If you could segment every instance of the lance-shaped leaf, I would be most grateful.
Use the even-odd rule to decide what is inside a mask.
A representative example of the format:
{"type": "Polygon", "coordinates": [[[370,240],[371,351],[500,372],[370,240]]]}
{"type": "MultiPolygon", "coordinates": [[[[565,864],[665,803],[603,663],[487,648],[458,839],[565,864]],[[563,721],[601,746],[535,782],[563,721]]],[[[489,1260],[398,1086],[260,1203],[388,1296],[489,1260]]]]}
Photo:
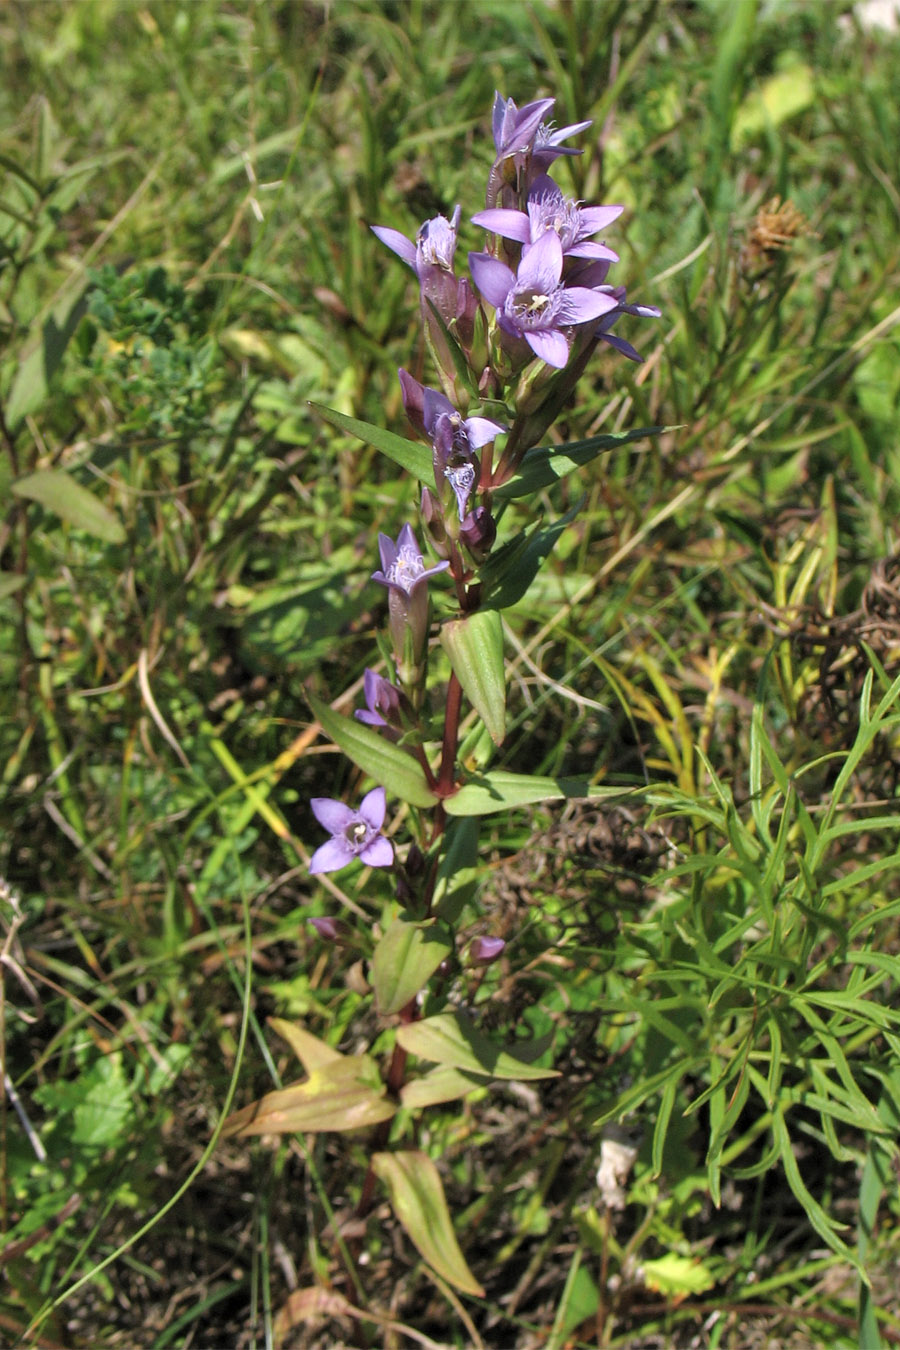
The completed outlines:
{"type": "Polygon", "coordinates": [[[105,541],[116,544],[124,542],[127,534],[117,516],[91,493],[62,470],[43,470],[14,481],[10,488],[14,495],[36,502],[68,522],[105,541]]]}
{"type": "Polygon", "coordinates": [[[434,470],[431,450],[423,445],[408,440],[382,428],[310,402],[309,406],[329,424],[378,449],[425,485],[434,486],[434,470]]]}
{"type": "Polygon", "coordinates": [[[392,1153],[376,1153],[372,1159],[373,1170],[386,1185],[394,1212],[424,1260],[443,1278],[463,1292],[483,1297],[484,1291],[468,1268],[455,1236],[439,1174],[435,1165],[425,1154],[417,1151],[401,1151],[392,1153]]]}
{"type": "Polygon", "coordinates": [[[527,452],[517,472],[509,480],[495,491],[496,500],[504,500],[532,496],[559,481],[567,475],[591,462],[600,455],[634,441],[658,435],[673,428],[653,426],[625,432],[604,434],[558,446],[535,447],[527,452]]]}
{"type": "MultiPolygon", "coordinates": [[[[443,1013],[400,1027],[397,1032],[397,1040],[408,1052],[441,1065],[496,1078],[524,1081],[560,1076],[556,1070],[537,1067],[517,1057],[479,1031],[463,1013],[443,1013]]],[[[516,1044],[517,1053],[527,1052],[527,1046],[516,1044]]],[[[542,1042],[538,1048],[543,1052],[545,1046],[542,1042]]]]}
{"type": "Polygon", "coordinates": [[[356,765],[393,795],[414,806],[425,808],[435,805],[437,798],[429,787],[421,764],[408,753],[383,737],[375,730],[355,720],[346,718],[337,713],[321,700],[310,695],[309,702],[324,731],[356,765]]]}
{"type": "Polygon", "coordinates": [[[496,609],[477,611],[463,618],[450,620],[442,626],[440,634],[442,645],[468,699],[483,721],[494,743],[500,745],[505,735],[506,688],[501,617],[496,609]]]}
{"type": "Polygon", "coordinates": [[[326,1065],[345,1058],[342,1054],[308,1032],[303,1027],[279,1018],[269,1018],[268,1023],[279,1036],[285,1040],[300,1060],[306,1072],[310,1074],[326,1065]]]}
{"type": "Polygon", "coordinates": [[[414,998],[440,964],[453,950],[452,943],[443,936],[433,923],[415,923],[397,918],[391,923],[375,948],[371,970],[371,978],[379,1013],[384,1016],[398,1012],[414,998]]]}
{"type": "Polygon", "coordinates": [[[609,800],[632,794],[636,789],[619,787],[593,785],[585,778],[548,777],[517,774],[503,770],[492,770],[464,784],[457,793],[446,799],[444,806],[448,815],[461,817],[489,815],[509,808],[526,806],[540,802],[561,799],[576,799],[609,800]]]}
{"type": "Polygon", "coordinates": [[[461,1098],[480,1087],[488,1087],[490,1080],[487,1075],[478,1075],[442,1065],[419,1078],[410,1080],[400,1089],[401,1104],[408,1109],[420,1108],[461,1098]]]}
{"type": "Polygon", "coordinates": [[[510,607],[520,601],[527,592],[543,561],[551,552],[560,536],[577,515],[583,504],[583,498],[553,525],[533,530],[524,542],[520,535],[492,554],[480,571],[480,576],[484,585],[485,604],[498,610],[510,607]]]}
{"type": "Polygon", "coordinates": [[[379,1076],[377,1066],[367,1055],[343,1056],[313,1071],[307,1080],[266,1094],[262,1099],[230,1115],[222,1126],[222,1137],[303,1132],[348,1131],[370,1126],[392,1117],[397,1108],[385,1098],[386,1088],[379,1076]]]}
{"type": "Polygon", "coordinates": [[[83,277],[74,281],[42,321],[40,316],[33,322],[10,388],[5,413],[10,430],[15,432],[27,416],[37,411],[46,400],[51,382],[59,369],[67,346],[87,308],[83,277]]]}
{"type": "Polygon", "coordinates": [[[444,838],[445,850],[439,865],[434,896],[434,914],[447,923],[455,926],[465,905],[473,896],[481,876],[478,866],[479,825],[476,818],[458,818],[449,822],[444,838]]]}

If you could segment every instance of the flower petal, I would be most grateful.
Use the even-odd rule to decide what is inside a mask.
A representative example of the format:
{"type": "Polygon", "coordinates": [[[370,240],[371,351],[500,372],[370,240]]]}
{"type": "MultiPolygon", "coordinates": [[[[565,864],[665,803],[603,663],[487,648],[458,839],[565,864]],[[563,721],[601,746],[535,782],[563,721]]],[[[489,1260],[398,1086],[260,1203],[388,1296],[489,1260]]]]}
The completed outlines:
{"type": "Polygon", "coordinates": [[[308,870],[312,874],[335,871],[347,865],[355,855],[353,851],[344,839],[340,837],[333,837],[314,852],[308,870]]]}
{"type": "Polygon", "coordinates": [[[469,253],[469,265],[475,285],[487,302],[496,309],[500,308],[515,283],[515,276],[505,264],[485,253],[469,253]]]}
{"type": "Polygon", "coordinates": [[[317,821],[332,834],[340,833],[352,822],[356,814],[347,804],[339,800],[322,798],[315,798],[310,801],[311,809],[317,821]]]}
{"type": "Polygon", "coordinates": [[[568,362],[569,348],[565,337],[560,331],[527,331],[523,335],[535,354],[547,364],[560,369],[564,368],[568,362]]]}
{"type": "Polygon", "coordinates": [[[594,234],[606,228],[621,215],[624,210],[623,205],[605,205],[594,207],[582,207],[580,211],[581,220],[583,224],[585,234],[594,234]]]}
{"type": "Polygon", "coordinates": [[[357,814],[365,823],[377,831],[381,828],[386,814],[386,802],[385,789],[379,786],[373,789],[363,798],[357,814]]]}
{"type": "Polygon", "coordinates": [[[607,343],[629,359],[639,363],[644,359],[640,354],[633,346],[625,340],[611,333],[601,333],[602,340],[607,343]]]}
{"type": "Polygon", "coordinates": [[[618,254],[610,248],[604,245],[586,240],[566,248],[565,252],[567,257],[578,257],[600,259],[610,262],[616,262],[620,260],[618,254]]]}
{"type": "Polygon", "coordinates": [[[417,246],[400,232],[388,227],[371,226],[372,231],[381,241],[414,270],[416,270],[417,254],[417,246]]]}
{"type": "Polygon", "coordinates": [[[433,437],[435,433],[435,425],[439,416],[444,415],[455,416],[456,411],[451,402],[441,393],[427,386],[424,391],[423,402],[423,413],[425,426],[429,436],[433,437]]]}
{"type": "Polygon", "coordinates": [[[562,324],[576,324],[585,322],[598,317],[618,307],[616,299],[609,294],[582,287],[569,287],[563,293],[563,301],[558,320],[562,324]]]}
{"type": "Polygon", "coordinates": [[[529,288],[549,296],[558,287],[562,271],[563,259],[562,246],[558,235],[553,231],[546,231],[524,252],[518,268],[516,283],[518,288],[529,288]]]}
{"type": "Polygon", "coordinates": [[[394,860],[394,853],[392,845],[384,836],[378,835],[359,854],[361,861],[371,867],[391,867],[394,860]]]}
{"type": "Polygon", "coordinates": [[[528,216],[523,212],[508,209],[494,208],[477,213],[471,219],[473,223],[504,238],[510,239],[523,243],[529,242],[531,233],[531,224],[528,216]]]}
{"type": "Polygon", "coordinates": [[[497,435],[502,434],[506,428],[488,419],[480,417],[472,417],[465,420],[465,427],[470,446],[476,449],[495,439],[497,435]]]}

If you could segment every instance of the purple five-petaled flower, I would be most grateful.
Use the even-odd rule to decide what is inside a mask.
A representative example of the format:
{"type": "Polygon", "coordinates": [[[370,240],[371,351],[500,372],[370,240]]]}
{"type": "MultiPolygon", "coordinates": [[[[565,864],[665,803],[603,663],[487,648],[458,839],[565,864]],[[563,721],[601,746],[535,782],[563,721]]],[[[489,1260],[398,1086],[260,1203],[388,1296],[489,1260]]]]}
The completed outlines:
{"type": "Polygon", "coordinates": [[[347,865],[355,858],[372,867],[391,867],[394,857],[392,844],[380,833],[386,811],[385,788],[377,787],[366,794],[356,812],[339,800],[323,798],[311,799],[310,806],[318,822],[331,833],[332,838],[316,850],[310,862],[309,871],[313,874],[335,871],[347,865]]]}
{"type": "Polygon", "coordinates": [[[380,532],[378,538],[382,568],[372,574],[372,579],[411,598],[417,589],[429,578],[447,569],[450,563],[445,560],[426,568],[411,526],[407,523],[401,529],[396,542],[380,532]]]}
{"type": "Polygon", "coordinates": [[[584,287],[562,285],[563,251],[559,236],[553,231],[545,231],[523,254],[516,274],[500,260],[485,253],[470,254],[469,259],[473,280],[484,297],[496,310],[499,327],[513,338],[524,338],[536,355],[550,365],[560,369],[566,366],[569,354],[569,345],[564,329],[596,319],[618,305],[616,299],[609,295],[584,287]]]}
{"type": "Polygon", "coordinates": [[[448,569],[449,561],[445,559],[427,569],[411,526],[407,523],[402,528],[395,543],[386,535],[379,533],[379,548],[382,566],[371,578],[389,589],[389,622],[397,671],[401,683],[406,689],[423,661],[427,644],[429,600],[426,582],[430,577],[448,569]]]}
{"type": "Polygon", "coordinates": [[[571,198],[567,198],[549,176],[543,174],[530,186],[527,202],[527,212],[497,208],[480,212],[471,218],[474,223],[493,233],[520,243],[526,248],[532,245],[546,232],[553,231],[559,236],[564,256],[569,256],[618,261],[618,255],[606,246],[592,241],[590,237],[611,224],[623,211],[623,206],[582,207],[571,198]]]}

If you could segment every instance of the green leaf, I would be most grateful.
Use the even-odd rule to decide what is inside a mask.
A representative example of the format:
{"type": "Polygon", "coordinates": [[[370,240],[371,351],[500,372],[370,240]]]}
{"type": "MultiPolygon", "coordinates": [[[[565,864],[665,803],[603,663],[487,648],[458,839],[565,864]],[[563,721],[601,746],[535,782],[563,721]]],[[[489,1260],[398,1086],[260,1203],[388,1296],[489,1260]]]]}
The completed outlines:
{"type": "Polygon", "coordinates": [[[458,1244],[452,1225],[440,1177],[435,1164],[423,1153],[416,1151],[403,1151],[392,1153],[376,1153],[372,1159],[372,1168],[387,1187],[394,1212],[422,1257],[440,1276],[463,1292],[483,1297],[484,1291],[469,1270],[458,1244]]]}
{"type": "Polygon", "coordinates": [[[310,694],[309,702],[324,731],[359,768],[397,797],[413,806],[427,808],[435,805],[438,799],[429,787],[421,764],[403,749],[388,741],[373,729],[353,719],[348,719],[337,713],[321,700],[310,694]]]}
{"type": "Polygon", "coordinates": [[[0,572],[0,601],[20,590],[26,583],[27,577],[21,574],[5,572],[0,572]]]}
{"type": "Polygon", "coordinates": [[[116,1052],[98,1059],[79,1079],[77,1085],[80,1099],[74,1109],[70,1138],[72,1143],[102,1147],[120,1143],[134,1109],[120,1054],[116,1052]]]}
{"type": "Polygon", "coordinates": [[[422,989],[439,965],[453,950],[452,943],[438,934],[434,922],[414,923],[398,918],[391,923],[376,947],[373,955],[371,975],[378,1011],[383,1017],[399,1012],[422,989]]]}
{"type": "Polygon", "coordinates": [[[802,1179],[783,1110],[779,1107],[772,1115],[772,1133],[778,1144],[780,1157],[787,1181],[794,1195],[803,1207],[810,1223],[832,1250],[852,1264],[859,1274],[863,1274],[858,1259],[839,1235],[838,1229],[846,1229],[847,1225],[832,1218],[815,1199],[809,1191],[802,1179]]]}
{"type": "Polygon", "coordinates": [[[115,544],[125,542],[126,534],[117,516],[90,492],[61,470],[43,470],[12,482],[11,489],[13,495],[36,502],[70,523],[105,541],[115,544]]]}
{"type": "Polygon", "coordinates": [[[268,1023],[277,1034],[288,1043],[301,1062],[306,1072],[310,1074],[345,1057],[300,1026],[279,1018],[268,1018],[268,1023]]]}
{"type": "Polygon", "coordinates": [[[675,1102],[678,1085],[678,1079],[672,1078],[666,1084],[661,1095],[660,1105],[654,1130],[651,1153],[652,1157],[651,1177],[655,1178],[659,1177],[663,1169],[663,1158],[668,1127],[675,1102]]]}
{"type": "Polygon", "coordinates": [[[468,699],[483,721],[494,743],[500,745],[505,735],[506,687],[503,648],[502,622],[497,609],[477,610],[464,618],[450,620],[442,626],[440,634],[441,643],[468,699]]]}
{"type": "Polygon", "coordinates": [[[69,288],[37,331],[36,320],[24,345],[16,373],[11,384],[6,415],[10,429],[15,433],[27,415],[37,411],[45,401],[51,380],[60,366],[67,346],[86,310],[85,285],[83,279],[75,290],[69,288]]]}
{"type": "Polygon", "coordinates": [[[510,808],[526,806],[539,802],[564,798],[607,800],[627,795],[635,789],[615,787],[599,787],[582,778],[556,778],[515,774],[504,770],[494,770],[469,781],[454,795],[445,800],[445,809],[450,816],[483,816],[510,808]]]}
{"type": "MultiPolygon", "coordinates": [[[[463,1013],[443,1013],[438,1015],[400,1027],[397,1032],[397,1040],[408,1052],[441,1065],[496,1078],[523,1081],[536,1080],[560,1076],[557,1070],[536,1067],[518,1058],[480,1032],[463,1013]]],[[[515,1050],[519,1053],[528,1049],[527,1045],[515,1044],[515,1050]]]]}
{"type": "Polygon", "coordinates": [[[700,1294],[713,1287],[716,1281],[709,1269],[696,1259],[678,1255],[677,1253],[669,1253],[660,1258],[643,1261],[641,1267],[646,1285],[653,1291],[676,1298],[700,1294]]]}
{"type": "Polygon", "coordinates": [[[531,496],[551,486],[573,472],[587,465],[602,454],[634,441],[661,434],[673,428],[654,426],[625,432],[600,435],[558,446],[535,447],[527,452],[517,472],[495,492],[497,501],[531,496]]]}
{"type": "Polygon", "coordinates": [[[544,559],[550,554],[560,536],[577,515],[583,504],[583,498],[551,526],[533,530],[524,540],[522,536],[515,538],[493,553],[481,570],[480,575],[484,588],[486,607],[502,609],[515,605],[525,596],[544,559]]]}
{"type": "Polygon", "coordinates": [[[545,1350],[563,1350],[566,1345],[572,1344],[572,1333],[589,1319],[595,1317],[600,1301],[599,1290],[587,1267],[582,1265],[582,1254],[580,1248],[576,1247],[563,1292],[557,1309],[551,1334],[545,1350]]]}
{"type": "Polygon", "coordinates": [[[464,1097],[477,1088],[487,1087],[490,1080],[486,1075],[476,1075],[443,1065],[418,1078],[410,1081],[401,1088],[400,1095],[402,1105],[408,1109],[422,1108],[464,1097]]]}
{"type": "Polygon", "coordinates": [[[311,401],[308,405],[329,424],[378,449],[425,485],[434,487],[434,471],[432,453],[427,447],[399,436],[387,430],[327,408],[311,401]]]}
{"type": "Polygon", "coordinates": [[[385,1099],[386,1087],[380,1080],[377,1067],[368,1056],[343,1056],[313,1071],[307,1080],[267,1094],[260,1100],[230,1115],[222,1126],[221,1137],[302,1132],[348,1131],[370,1126],[391,1118],[395,1113],[395,1106],[385,1099]]]}
{"type": "Polygon", "coordinates": [[[457,923],[464,907],[475,893],[481,875],[478,865],[479,824],[476,817],[459,817],[449,821],[444,836],[444,851],[439,865],[434,895],[434,912],[437,917],[452,926],[457,923]]]}

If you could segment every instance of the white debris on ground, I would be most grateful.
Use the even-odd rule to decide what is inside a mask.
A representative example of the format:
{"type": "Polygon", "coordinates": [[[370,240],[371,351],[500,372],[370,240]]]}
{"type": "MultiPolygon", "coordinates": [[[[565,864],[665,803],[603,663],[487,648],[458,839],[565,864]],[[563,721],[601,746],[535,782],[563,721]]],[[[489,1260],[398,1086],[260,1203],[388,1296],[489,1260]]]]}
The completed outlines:
{"type": "Polygon", "coordinates": [[[619,1127],[609,1126],[604,1132],[601,1145],[600,1164],[596,1176],[597,1185],[605,1207],[609,1210],[621,1210],[625,1208],[626,1194],[624,1187],[639,1151],[632,1137],[619,1127]]]}
{"type": "Polygon", "coordinates": [[[890,33],[900,32],[900,0],[861,0],[853,8],[853,19],[848,15],[843,15],[839,22],[846,31],[852,31],[855,19],[864,31],[878,30],[890,33]]]}

